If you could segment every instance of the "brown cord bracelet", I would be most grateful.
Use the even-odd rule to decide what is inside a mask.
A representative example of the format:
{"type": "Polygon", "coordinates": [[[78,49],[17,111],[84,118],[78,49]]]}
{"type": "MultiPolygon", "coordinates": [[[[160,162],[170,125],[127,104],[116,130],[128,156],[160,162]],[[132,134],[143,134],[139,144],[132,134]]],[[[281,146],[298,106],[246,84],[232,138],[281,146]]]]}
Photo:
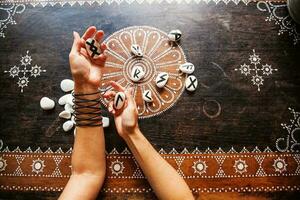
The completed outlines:
{"type": "Polygon", "coordinates": [[[81,93],[76,94],[73,92],[72,94],[74,98],[73,97],[74,106],[73,104],[73,109],[75,110],[74,114],[75,118],[76,126],[102,126],[101,103],[100,98],[98,97],[94,99],[88,98],[87,97],[94,95],[100,94],[100,90],[99,92],[85,94],[81,93]]]}

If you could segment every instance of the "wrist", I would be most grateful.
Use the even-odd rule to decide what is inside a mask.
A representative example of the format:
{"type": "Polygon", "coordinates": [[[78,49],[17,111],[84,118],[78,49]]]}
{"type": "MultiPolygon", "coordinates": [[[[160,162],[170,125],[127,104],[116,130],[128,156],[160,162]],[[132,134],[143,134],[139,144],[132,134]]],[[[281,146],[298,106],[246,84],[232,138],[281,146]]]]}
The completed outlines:
{"type": "MultiPolygon", "coordinates": [[[[87,85],[75,83],[74,89],[74,93],[77,94],[88,94],[97,93],[99,91],[98,87],[93,86],[91,85],[87,85]]],[[[90,95],[86,97],[89,99],[101,98],[100,97],[100,93],[97,94],[93,95],[90,95]]]]}
{"type": "Polygon", "coordinates": [[[141,135],[142,135],[142,133],[137,125],[136,127],[129,131],[125,131],[127,132],[121,135],[121,136],[125,141],[130,140],[137,138],[141,135]]]}

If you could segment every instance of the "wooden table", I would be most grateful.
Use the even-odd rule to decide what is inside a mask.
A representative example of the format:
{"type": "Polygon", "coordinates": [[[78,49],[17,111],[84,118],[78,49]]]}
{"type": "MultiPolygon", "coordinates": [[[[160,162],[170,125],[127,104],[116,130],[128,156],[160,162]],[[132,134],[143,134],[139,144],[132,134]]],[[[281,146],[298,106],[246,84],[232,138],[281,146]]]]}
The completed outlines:
{"type": "MultiPolygon", "coordinates": [[[[195,75],[199,82],[198,89],[193,93],[184,92],[173,107],[157,116],[140,120],[140,126],[143,132],[155,147],[177,170],[186,180],[198,199],[240,199],[244,197],[251,199],[299,199],[300,179],[299,129],[300,123],[300,74],[299,27],[289,18],[285,1],[257,2],[246,0],[195,1],[128,1],[57,1],[19,0],[15,3],[0,2],[0,65],[1,69],[0,90],[0,111],[1,115],[0,132],[0,199],[57,199],[70,174],[70,149],[73,143],[73,132],[65,133],[62,129],[63,120],[58,119],[58,113],[64,109],[57,104],[53,111],[45,112],[39,108],[40,97],[47,96],[57,101],[64,94],[60,89],[60,81],[66,78],[71,78],[68,61],[68,55],[72,42],[72,30],[78,31],[81,35],[88,26],[93,25],[106,32],[106,37],[123,28],[131,26],[145,26],[155,27],[165,32],[175,29],[182,29],[183,37],[180,44],[188,61],[196,65],[195,75]]],[[[108,178],[99,199],[156,199],[138,166],[134,161],[124,142],[117,136],[112,117],[105,110],[104,114],[110,118],[111,126],[105,130],[108,165],[107,170],[108,178]],[[116,173],[111,169],[117,162],[125,167],[122,173],[116,173]]]]}

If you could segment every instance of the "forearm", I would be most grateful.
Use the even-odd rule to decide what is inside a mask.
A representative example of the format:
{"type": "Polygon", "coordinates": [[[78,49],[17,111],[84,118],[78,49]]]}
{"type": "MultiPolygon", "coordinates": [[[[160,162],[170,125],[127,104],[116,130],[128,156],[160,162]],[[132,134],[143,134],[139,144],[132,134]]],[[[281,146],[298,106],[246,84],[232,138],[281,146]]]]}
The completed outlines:
{"type": "Polygon", "coordinates": [[[191,192],[189,188],[183,179],[170,164],[166,162],[152,146],[138,129],[135,133],[126,135],[124,139],[129,147],[133,154],[143,171],[154,191],[159,199],[165,200],[166,199],[175,200],[180,199],[178,200],[194,199],[191,192]]]}
{"type": "Polygon", "coordinates": [[[87,173],[95,175],[99,175],[104,177],[105,173],[105,168],[106,164],[105,159],[105,150],[104,133],[103,128],[99,126],[100,127],[76,127],[76,135],[73,149],[72,160],[72,174],[85,174],[87,173]]]}

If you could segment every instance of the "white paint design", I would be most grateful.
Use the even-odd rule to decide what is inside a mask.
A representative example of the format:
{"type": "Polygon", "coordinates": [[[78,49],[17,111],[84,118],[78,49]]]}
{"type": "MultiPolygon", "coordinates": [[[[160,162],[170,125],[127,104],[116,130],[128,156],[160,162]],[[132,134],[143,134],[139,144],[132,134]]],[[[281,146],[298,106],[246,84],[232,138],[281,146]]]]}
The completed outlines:
{"type": "Polygon", "coordinates": [[[178,170],[176,170],[179,175],[184,178],[185,177],[184,173],[181,168],[181,166],[185,158],[186,157],[181,156],[177,156],[175,157],[175,161],[176,163],[178,168],[176,169],[178,170]]]}
{"type": "Polygon", "coordinates": [[[1,157],[0,158],[0,172],[3,171],[5,171],[5,169],[7,166],[6,160],[1,157]]]}
{"type": "Polygon", "coordinates": [[[192,167],[194,169],[194,173],[198,173],[200,175],[205,174],[208,167],[206,164],[206,162],[201,160],[199,160],[195,162],[194,163],[192,167]]]}
{"type": "Polygon", "coordinates": [[[287,165],[284,159],[280,158],[276,158],[278,159],[274,159],[274,164],[272,165],[274,168],[276,173],[277,172],[281,173],[287,170],[287,165]]]}
{"type": "Polygon", "coordinates": [[[124,163],[118,160],[116,160],[112,162],[110,167],[109,167],[111,170],[112,174],[114,174],[115,176],[119,176],[118,175],[123,173],[123,171],[125,168],[123,164],[124,163]]]}
{"type": "Polygon", "coordinates": [[[139,178],[140,179],[145,178],[145,177],[142,172],[141,168],[139,166],[138,161],[137,163],[136,159],[133,158],[134,164],[135,162],[135,167],[136,167],[132,176],[132,178],[139,178]]]}
{"type": "Polygon", "coordinates": [[[259,167],[256,173],[256,176],[260,176],[262,177],[267,175],[264,170],[262,166],[262,164],[266,156],[267,155],[256,155],[254,156],[256,160],[259,165],[259,167]]]}
{"type": "Polygon", "coordinates": [[[16,169],[13,174],[13,176],[20,176],[24,175],[23,171],[22,170],[21,165],[24,159],[25,159],[25,155],[16,155],[15,157],[18,165],[16,169]]]}
{"type": "Polygon", "coordinates": [[[282,128],[286,130],[288,133],[285,139],[284,137],[276,139],[276,147],[278,151],[283,152],[299,152],[300,144],[297,140],[296,138],[296,134],[300,135],[300,112],[296,112],[294,109],[290,108],[288,108],[293,116],[292,120],[291,118],[290,120],[290,124],[283,123],[281,124],[282,128]]]}
{"type": "Polygon", "coordinates": [[[62,176],[61,172],[59,168],[60,163],[64,157],[65,156],[61,156],[57,155],[53,157],[54,161],[56,165],[56,166],[54,170],[51,175],[51,176],[56,177],[60,177],[62,176]]]}
{"type": "MultiPolygon", "coordinates": [[[[165,3],[172,4],[176,3],[177,4],[189,4],[196,3],[194,4],[205,3],[207,4],[214,3],[216,4],[223,3],[226,5],[230,3],[237,5],[240,3],[244,3],[245,5],[249,5],[247,4],[253,0],[184,0],[186,1],[180,0],[168,0],[164,1],[160,0],[73,0],[75,1],[67,0],[42,0],[44,1],[36,0],[14,0],[15,3],[20,3],[29,4],[33,6],[33,7],[40,6],[44,7],[47,6],[53,6],[57,5],[64,6],[72,6],[77,5],[81,6],[85,4],[88,5],[92,5],[98,4],[96,5],[101,5],[105,3],[109,5],[115,3],[119,5],[123,3],[131,4],[133,3],[144,4],[142,3],[153,4],[157,3],[159,4],[163,2],[165,3]]],[[[4,2],[3,5],[9,4],[9,0],[8,2],[4,2]]]]}
{"type": "MultiPolygon", "coordinates": [[[[199,154],[199,155],[203,154],[207,154],[228,153],[228,154],[241,153],[245,154],[246,153],[259,153],[263,152],[264,153],[269,153],[278,152],[273,150],[269,148],[271,147],[267,147],[261,150],[256,146],[253,150],[249,150],[245,147],[244,147],[239,151],[235,150],[235,148],[231,147],[228,151],[224,151],[220,146],[216,151],[212,151],[209,147],[205,150],[204,151],[200,151],[197,147],[195,149],[189,150],[185,148],[184,149],[183,151],[178,151],[174,148],[173,147],[171,151],[165,151],[162,147],[158,152],[161,154],[180,154],[178,153],[185,154],[199,154]]],[[[6,148],[0,148],[0,152],[5,153],[12,153],[10,152],[19,153],[42,153],[40,154],[47,153],[55,153],[68,154],[72,154],[72,148],[68,149],[69,150],[64,151],[60,148],[56,149],[58,150],[53,150],[49,147],[46,151],[42,151],[40,147],[38,147],[34,150],[33,151],[31,147],[26,148],[25,150],[21,150],[19,146],[14,149],[15,150],[10,150],[8,146],[4,147],[6,148]]],[[[110,155],[127,154],[131,154],[129,150],[126,147],[123,151],[119,152],[118,152],[116,148],[114,148],[109,152],[106,154],[110,155]]],[[[0,138],[0,145],[1,147],[1,142],[2,140],[0,138]]]]}
{"type": "Polygon", "coordinates": [[[236,172],[237,173],[242,174],[246,172],[247,172],[248,165],[247,165],[245,160],[244,160],[238,159],[240,160],[236,160],[233,167],[234,167],[234,168],[236,172]]]}
{"type": "Polygon", "coordinates": [[[33,172],[37,174],[42,173],[44,168],[45,168],[44,160],[42,160],[39,158],[35,160],[33,160],[32,166],[31,164],[32,169],[32,173],[33,172]]]}
{"type": "Polygon", "coordinates": [[[226,177],[226,175],[222,167],[223,164],[226,158],[226,156],[215,156],[215,158],[218,164],[219,164],[219,168],[217,172],[216,177],[222,178],[226,177]]]}
{"type": "MultiPolygon", "coordinates": [[[[108,80],[122,81],[123,86],[128,87],[134,87],[134,98],[142,98],[142,93],[146,90],[151,90],[153,101],[151,104],[146,104],[143,100],[137,105],[139,117],[142,118],[149,118],[160,114],[171,108],[180,97],[184,90],[183,84],[186,77],[186,75],[182,75],[176,71],[180,65],[186,62],[185,56],[182,48],[178,45],[174,46],[170,44],[167,38],[167,33],[153,27],[143,26],[132,26],[119,30],[108,37],[104,42],[106,42],[108,54],[113,58],[113,62],[108,59],[109,65],[106,67],[113,68],[113,72],[103,74],[103,80],[107,81],[108,80]],[[158,74],[168,72],[168,69],[175,73],[169,74],[169,80],[170,84],[167,83],[163,89],[165,92],[158,92],[158,88],[156,88],[154,80],[158,74]],[[131,44],[135,44],[139,46],[143,53],[143,57],[138,57],[131,55],[131,44]],[[138,80],[133,80],[132,75],[136,66],[139,66],[140,70],[143,71],[143,78],[138,80]],[[171,85],[172,82],[175,86],[171,85]],[[137,96],[138,93],[141,96],[137,96]]],[[[109,84],[103,83],[100,89],[101,92],[105,92],[113,89],[109,84]]],[[[107,101],[102,99],[103,104],[107,105],[107,101]]]]}
{"type": "Polygon", "coordinates": [[[212,119],[218,117],[221,113],[222,108],[221,107],[220,103],[216,100],[205,100],[204,105],[203,103],[202,109],[203,113],[209,118],[212,119]],[[217,108],[217,111],[213,113],[211,113],[208,111],[211,106],[210,104],[215,104],[217,108]]]}
{"type": "Polygon", "coordinates": [[[241,74],[246,76],[250,75],[251,76],[251,80],[253,84],[253,85],[257,86],[257,90],[260,91],[260,86],[262,86],[264,81],[264,76],[268,76],[272,74],[274,70],[275,71],[279,71],[275,68],[272,68],[272,66],[268,64],[261,64],[261,59],[259,55],[257,54],[256,53],[254,49],[253,50],[253,54],[251,54],[249,58],[250,62],[250,64],[247,64],[245,63],[240,66],[240,68],[235,68],[235,71],[240,71],[241,74]]]}
{"type": "MultiPolygon", "coordinates": [[[[259,177],[299,176],[300,172],[300,154],[285,153],[280,155],[280,159],[278,159],[278,154],[275,154],[268,146],[263,150],[261,150],[257,147],[250,151],[244,147],[240,152],[236,151],[232,146],[229,151],[225,152],[221,147],[215,151],[213,151],[208,147],[203,153],[196,148],[191,151],[185,148],[181,151],[177,151],[174,147],[169,153],[162,148],[159,152],[164,159],[175,161],[177,166],[177,172],[183,177],[187,179],[208,178],[237,178],[248,177],[248,178],[259,177]],[[187,159],[195,159],[191,168],[193,169],[194,175],[185,174],[181,166],[186,165],[184,162],[187,159]],[[287,161],[293,159],[294,159],[297,164],[297,169],[291,171],[287,171],[287,161]],[[237,174],[232,174],[228,168],[223,168],[223,164],[227,159],[227,162],[234,161],[233,171],[237,174]],[[253,160],[255,159],[259,165],[254,165],[248,166],[246,160],[253,160]],[[274,173],[267,172],[263,171],[273,164],[274,173]],[[207,171],[210,165],[215,172],[213,175],[210,171],[208,176],[207,171]],[[219,164],[216,172],[215,170],[215,162],[210,162],[213,158],[219,164]],[[269,160],[264,163],[265,158],[269,160]],[[191,153],[195,155],[186,155],[191,153]],[[228,174],[223,171],[229,171],[228,174]]],[[[71,158],[72,149],[67,150],[66,153],[60,148],[53,152],[49,147],[46,151],[43,151],[39,148],[33,151],[30,147],[23,151],[18,147],[12,151],[7,147],[0,151],[2,154],[2,160],[8,156],[12,156],[16,159],[17,167],[13,173],[0,172],[0,176],[16,176],[31,177],[35,176],[44,177],[62,177],[67,178],[71,176],[68,174],[62,174],[60,170],[63,164],[62,160],[71,158]],[[52,157],[56,165],[54,171],[48,174],[42,173],[44,168],[46,167],[43,160],[50,157],[52,157]],[[22,168],[28,161],[23,159],[27,159],[29,158],[34,158],[32,164],[30,166],[34,168],[32,172],[35,173],[28,173],[26,169],[23,173],[22,168]],[[13,156],[11,153],[19,153],[13,156]],[[55,154],[50,156],[48,155],[54,153],[55,154]]],[[[111,162],[110,168],[112,171],[112,175],[107,177],[110,179],[133,179],[143,179],[145,178],[140,167],[128,149],[126,148],[120,153],[114,148],[111,152],[107,153],[107,157],[111,162]],[[133,160],[135,167],[133,173],[130,175],[122,175],[127,173],[123,160],[133,160]]],[[[132,171],[130,167],[128,171],[132,171]]]]}
{"type": "Polygon", "coordinates": [[[5,6],[0,3],[0,13],[2,14],[0,17],[0,38],[5,38],[5,34],[4,31],[7,27],[8,29],[8,25],[15,25],[18,23],[14,20],[15,14],[19,14],[23,13],[25,9],[25,5],[24,4],[20,4],[12,3],[6,4],[9,6],[5,6]],[[3,14],[4,13],[6,14],[3,14]]]}
{"type": "Polygon", "coordinates": [[[300,175],[300,155],[298,154],[294,154],[293,157],[297,164],[297,169],[296,167],[295,173],[296,175],[300,175]]]}
{"type": "Polygon", "coordinates": [[[20,63],[20,65],[15,65],[8,71],[5,70],[4,73],[9,73],[9,76],[13,78],[16,77],[18,77],[18,81],[17,83],[20,88],[21,93],[23,93],[24,89],[24,87],[28,86],[29,81],[29,77],[33,77],[36,78],[36,77],[41,75],[42,71],[44,73],[47,71],[42,69],[41,70],[41,66],[31,64],[32,60],[31,54],[30,56],[28,49],[25,56],[21,56],[20,63]]]}
{"type": "Polygon", "coordinates": [[[281,34],[287,33],[291,36],[293,37],[293,42],[295,46],[300,40],[300,33],[298,32],[296,22],[293,21],[288,12],[287,5],[286,3],[282,4],[275,4],[271,2],[259,1],[257,4],[257,8],[261,11],[270,13],[268,17],[266,17],[265,21],[270,22],[274,21],[277,26],[278,24],[279,28],[278,35],[283,35],[281,34]]]}

